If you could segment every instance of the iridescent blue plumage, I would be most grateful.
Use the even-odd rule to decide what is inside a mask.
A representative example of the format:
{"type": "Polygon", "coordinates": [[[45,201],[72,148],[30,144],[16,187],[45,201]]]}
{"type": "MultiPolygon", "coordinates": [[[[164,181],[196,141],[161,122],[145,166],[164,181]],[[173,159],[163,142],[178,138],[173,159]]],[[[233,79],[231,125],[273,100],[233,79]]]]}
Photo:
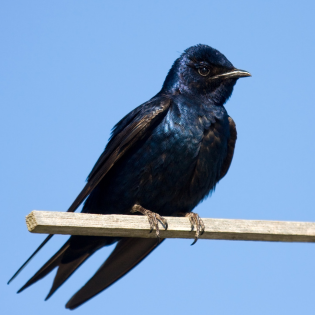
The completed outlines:
{"type": "MultiPolygon", "coordinates": [[[[186,98],[181,95],[176,95],[169,97],[171,106],[159,124],[152,131],[149,136],[133,148],[131,153],[122,158],[103,179],[89,196],[84,206],[83,212],[127,214],[136,202],[146,208],[165,216],[173,215],[177,212],[189,212],[214,188],[220,177],[221,166],[226,155],[227,147],[227,141],[230,135],[228,115],[224,107],[218,107],[210,104],[206,104],[200,100],[186,98]]],[[[152,103],[153,107],[155,99],[152,103]]]]}
{"type": "MultiPolygon", "coordinates": [[[[236,69],[220,52],[206,45],[198,45],[189,48],[175,61],[167,76],[160,92],[149,101],[141,105],[124,117],[114,128],[108,144],[90,174],[86,185],[68,211],[73,211],[86,199],[82,211],[86,213],[113,214],[129,214],[133,206],[137,204],[164,217],[189,212],[213,190],[218,182],[228,171],[233,155],[236,138],[236,131],[234,122],[228,115],[223,105],[230,96],[237,79],[244,76],[249,76],[248,72],[236,69]]],[[[155,240],[149,239],[72,236],[61,249],[25,285],[22,290],[43,277],[54,268],[58,266],[58,271],[48,297],[91,255],[100,248],[118,241],[117,246],[104,264],[86,285],[74,295],[66,306],[73,309],[109,286],[129,271],[151,252],[157,245],[155,240]]]]}

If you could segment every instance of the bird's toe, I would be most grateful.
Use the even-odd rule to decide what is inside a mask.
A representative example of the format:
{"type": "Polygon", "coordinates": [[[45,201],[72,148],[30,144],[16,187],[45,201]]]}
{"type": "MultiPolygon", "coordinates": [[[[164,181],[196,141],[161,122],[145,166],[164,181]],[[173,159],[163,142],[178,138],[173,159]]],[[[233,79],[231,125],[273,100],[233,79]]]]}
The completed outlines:
{"type": "Polygon", "coordinates": [[[132,213],[139,212],[146,216],[147,216],[150,226],[150,234],[155,228],[157,238],[158,238],[159,241],[160,235],[159,222],[160,222],[166,231],[167,227],[168,227],[167,220],[158,214],[149,210],[148,210],[137,204],[136,204],[132,207],[131,211],[132,213]]]}
{"type": "Polygon", "coordinates": [[[186,212],[185,217],[188,217],[191,224],[191,230],[192,232],[195,228],[196,230],[194,242],[190,245],[194,245],[202,234],[203,234],[205,230],[205,226],[202,220],[197,213],[190,212],[192,213],[187,213],[186,212]]]}

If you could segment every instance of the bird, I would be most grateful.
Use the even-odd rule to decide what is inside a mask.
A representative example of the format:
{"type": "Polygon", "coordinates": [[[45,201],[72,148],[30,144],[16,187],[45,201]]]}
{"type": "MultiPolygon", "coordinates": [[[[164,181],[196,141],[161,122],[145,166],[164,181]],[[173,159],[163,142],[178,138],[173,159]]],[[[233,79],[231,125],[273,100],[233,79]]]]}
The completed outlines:
{"type": "MultiPolygon", "coordinates": [[[[197,213],[192,212],[197,205],[213,192],[217,184],[228,172],[233,157],[237,135],[235,122],[228,114],[224,105],[231,95],[235,84],[239,78],[252,76],[249,72],[235,68],[223,54],[208,45],[198,44],[187,49],[176,59],[168,73],[160,91],[148,101],[137,107],[120,120],[114,127],[105,149],[97,161],[89,175],[85,186],[67,211],[72,213],[83,203],[82,212],[98,214],[119,214],[132,215],[140,213],[148,217],[149,226],[156,231],[158,241],[154,238],[105,237],[93,236],[71,236],[66,242],[18,292],[22,291],[44,277],[54,269],[58,268],[47,299],[72,275],[81,264],[102,247],[117,243],[112,252],[90,280],[67,301],[66,308],[75,309],[117,281],[137,265],[165,240],[160,238],[158,221],[167,229],[167,221],[163,216],[186,216],[196,229],[195,243],[204,230],[204,224],[197,213]]],[[[33,254],[8,282],[13,279],[53,235],[49,235],[33,254]]]]}

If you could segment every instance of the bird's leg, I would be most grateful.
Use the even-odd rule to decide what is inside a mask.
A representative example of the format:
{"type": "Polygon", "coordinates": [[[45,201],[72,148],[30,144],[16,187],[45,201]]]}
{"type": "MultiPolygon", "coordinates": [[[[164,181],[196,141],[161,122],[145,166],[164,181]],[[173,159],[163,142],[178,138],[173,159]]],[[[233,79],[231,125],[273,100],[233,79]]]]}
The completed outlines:
{"type": "Polygon", "coordinates": [[[197,213],[189,212],[191,213],[183,213],[184,216],[189,218],[189,220],[191,224],[191,231],[193,231],[196,226],[196,230],[194,242],[190,245],[194,245],[197,241],[199,238],[199,236],[203,234],[205,230],[205,226],[202,220],[197,213]]]}
{"type": "Polygon", "coordinates": [[[137,204],[135,204],[132,208],[130,212],[135,213],[135,212],[139,212],[148,217],[148,220],[151,228],[150,233],[155,229],[156,231],[156,235],[159,239],[160,237],[160,233],[158,223],[159,220],[165,229],[166,230],[168,226],[167,221],[167,220],[158,214],[146,209],[141,206],[137,204]]]}

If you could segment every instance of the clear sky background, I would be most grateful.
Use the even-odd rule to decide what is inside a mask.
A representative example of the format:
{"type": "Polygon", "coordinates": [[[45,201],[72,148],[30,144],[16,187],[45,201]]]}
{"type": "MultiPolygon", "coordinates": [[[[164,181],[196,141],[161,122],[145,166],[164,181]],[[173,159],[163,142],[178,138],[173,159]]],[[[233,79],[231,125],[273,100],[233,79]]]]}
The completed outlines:
{"type": "MultiPolygon", "coordinates": [[[[106,145],[111,129],[117,121],[135,107],[149,99],[158,92],[173,61],[188,47],[200,43],[207,44],[219,50],[236,66],[252,73],[252,78],[239,79],[226,108],[237,124],[238,138],[234,159],[228,175],[219,183],[214,194],[195,209],[202,217],[309,221],[315,221],[314,163],[315,71],[315,7],[313,1],[51,1],[30,1],[2,1],[0,8],[0,31],[1,176],[1,265],[0,278],[1,314],[70,314],[63,305],[88,280],[109,254],[112,248],[101,249],[71,277],[48,301],[44,302],[53,280],[54,272],[19,295],[15,293],[66,240],[67,236],[56,236],[9,287],[5,283],[45,237],[27,232],[24,218],[32,209],[65,211],[80,191],[90,170],[106,145]]],[[[168,240],[133,271],[110,288],[76,310],[75,314],[239,314],[314,314],[315,244],[297,244],[201,240],[191,248],[191,240],[168,240]]]]}

